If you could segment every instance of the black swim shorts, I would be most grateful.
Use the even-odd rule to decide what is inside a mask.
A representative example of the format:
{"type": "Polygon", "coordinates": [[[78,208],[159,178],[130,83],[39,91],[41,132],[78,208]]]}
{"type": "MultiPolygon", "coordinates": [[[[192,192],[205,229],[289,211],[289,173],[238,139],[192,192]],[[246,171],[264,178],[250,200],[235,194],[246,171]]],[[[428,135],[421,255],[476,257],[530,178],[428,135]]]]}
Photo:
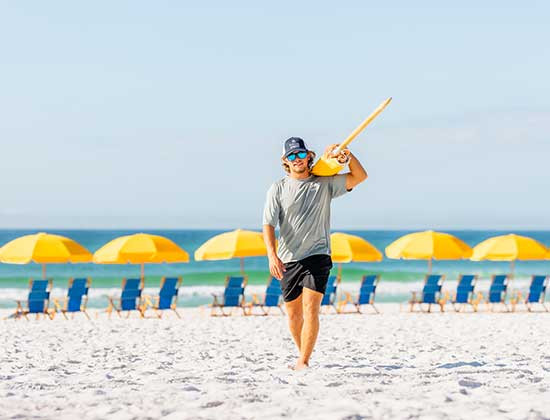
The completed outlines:
{"type": "Polygon", "coordinates": [[[332,265],[332,261],[330,255],[321,254],[310,256],[298,261],[286,263],[284,265],[286,270],[281,281],[282,294],[285,302],[289,302],[294,300],[300,296],[304,287],[324,294],[332,265]]]}

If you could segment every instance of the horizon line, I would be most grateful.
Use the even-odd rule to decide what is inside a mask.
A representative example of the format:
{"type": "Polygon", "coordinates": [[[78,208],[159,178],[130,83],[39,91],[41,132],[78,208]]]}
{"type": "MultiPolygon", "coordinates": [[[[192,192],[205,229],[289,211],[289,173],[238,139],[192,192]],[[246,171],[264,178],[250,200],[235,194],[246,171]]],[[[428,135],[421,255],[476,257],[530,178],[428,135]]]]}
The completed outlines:
{"type": "MultiPolygon", "coordinates": [[[[6,227],[0,226],[0,231],[18,230],[23,231],[45,231],[52,230],[75,231],[110,231],[114,230],[125,231],[142,231],[146,230],[159,231],[165,230],[180,231],[205,231],[210,230],[229,231],[238,229],[258,231],[262,228],[245,226],[231,227],[135,227],[74,227],[6,227]]],[[[399,227],[337,227],[329,229],[332,231],[342,230],[347,231],[420,231],[429,230],[470,231],[508,231],[512,230],[527,231],[545,231],[550,232],[550,227],[535,228],[533,227],[456,227],[435,227],[431,226],[399,227]]]]}

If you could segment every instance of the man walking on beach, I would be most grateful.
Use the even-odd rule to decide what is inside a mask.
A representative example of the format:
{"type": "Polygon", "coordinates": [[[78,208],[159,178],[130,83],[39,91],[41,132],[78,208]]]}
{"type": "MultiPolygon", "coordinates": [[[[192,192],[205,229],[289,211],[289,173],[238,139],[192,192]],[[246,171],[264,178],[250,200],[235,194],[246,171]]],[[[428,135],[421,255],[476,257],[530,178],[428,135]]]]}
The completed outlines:
{"type": "MultiPolygon", "coordinates": [[[[310,173],[316,153],[308,150],[302,138],[292,137],[285,141],[282,159],[282,164],[288,175],[272,185],[268,192],[263,215],[263,233],[268,252],[270,273],[280,280],[291,333],[300,353],[298,360],[293,369],[300,370],[308,367],[310,357],[316,341],[319,329],[319,311],[332,265],[330,254],[330,204],[332,199],[345,194],[367,178],[367,173],[358,160],[347,149],[342,152],[342,157],[349,157],[349,173],[326,177],[319,177],[310,173]],[[276,247],[275,229],[279,225],[280,231],[277,251],[276,247]]],[[[324,153],[327,157],[337,145],[330,145],[324,153]]]]}

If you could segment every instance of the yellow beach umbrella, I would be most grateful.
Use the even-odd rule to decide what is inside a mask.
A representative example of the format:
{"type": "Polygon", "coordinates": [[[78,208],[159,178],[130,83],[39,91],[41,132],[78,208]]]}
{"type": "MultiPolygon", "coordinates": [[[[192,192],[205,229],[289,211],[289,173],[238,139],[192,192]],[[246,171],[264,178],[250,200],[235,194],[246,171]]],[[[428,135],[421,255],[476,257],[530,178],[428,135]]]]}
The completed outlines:
{"type": "Polygon", "coordinates": [[[382,253],[374,246],[364,239],[358,236],[337,232],[331,234],[331,258],[334,263],[339,263],[338,274],[341,278],[342,263],[357,262],[377,262],[383,259],[382,253]]]}
{"type": "Polygon", "coordinates": [[[240,272],[244,274],[244,257],[264,256],[267,255],[267,249],[264,242],[262,234],[260,232],[238,229],[233,231],[223,233],[215,236],[209,239],[196,250],[195,255],[195,260],[199,261],[208,260],[224,260],[236,258],[240,258],[240,272]]]}
{"type": "Polygon", "coordinates": [[[72,239],[63,236],[45,233],[38,233],[20,237],[13,240],[4,245],[0,250],[0,262],[11,264],[27,264],[31,262],[42,264],[42,275],[45,279],[46,273],[46,264],[51,263],[83,263],[92,261],[92,254],[84,247],[72,239]]]}
{"type": "Polygon", "coordinates": [[[549,250],[541,243],[532,238],[513,234],[508,234],[489,238],[476,245],[473,250],[473,254],[470,260],[477,261],[487,260],[494,261],[510,261],[510,270],[513,275],[515,260],[542,260],[548,258],[549,250]]]}
{"type": "Polygon", "coordinates": [[[116,238],[106,244],[96,251],[93,256],[93,262],[101,264],[141,264],[141,278],[144,278],[144,264],[149,263],[184,263],[189,262],[189,256],[187,252],[181,248],[171,240],[162,236],[143,233],[136,233],[138,234],[127,235],[116,238]]]}
{"type": "Polygon", "coordinates": [[[468,245],[458,238],[448,233],[429,231],[418,232],[405,235],[399,238],[386,247],[385,250],[387,257],[394,259],[409,259],[428,260],[428,270],[430,274],[432,270],[432,260],[447,260],[464,259],[469,258],[472,254],[472,250],[468,245]]]}

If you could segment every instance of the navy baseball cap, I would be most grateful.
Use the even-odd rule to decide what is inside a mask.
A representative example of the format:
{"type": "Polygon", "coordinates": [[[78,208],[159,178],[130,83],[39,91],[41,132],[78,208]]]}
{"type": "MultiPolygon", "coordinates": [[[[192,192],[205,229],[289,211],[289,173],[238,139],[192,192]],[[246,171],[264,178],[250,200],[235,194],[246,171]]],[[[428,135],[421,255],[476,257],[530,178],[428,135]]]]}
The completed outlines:
{"type": "Polygon", "coordinates": [[[302,152],[308,152],[308,150],[304,140],[298,137],[291,137],[285,141],[283,149],[283,158],[286,158],[289,154],[293,153],[302,152]]]}

